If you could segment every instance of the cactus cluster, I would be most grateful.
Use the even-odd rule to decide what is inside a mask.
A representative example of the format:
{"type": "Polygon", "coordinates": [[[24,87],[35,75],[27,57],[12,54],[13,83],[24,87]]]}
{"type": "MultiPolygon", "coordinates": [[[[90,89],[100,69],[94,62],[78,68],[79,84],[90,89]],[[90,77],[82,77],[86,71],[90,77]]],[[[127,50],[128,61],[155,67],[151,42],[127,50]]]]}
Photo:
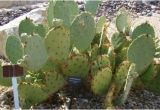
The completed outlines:
{"type": "MultiPolygon", "coordinates": [[[[19,36],[12,36],[8,37],[5,47],[5,53],[6,57],[10,62],[10,64],[17,64],[23,66],[25,70],[25,75],[19,79],[19,84],[20,98],[22,107],[28,108],[32,105],[34,105],[46,99],[51,94],[55,93],[68,83],[66,79],[73,77],[77,77],[82,79],[84,83],[89,82],[90,87],[89,88],[96,95],[107,95],[104,104],[107,108],[113,107],[117,104],[124,103],[132,86],[132,84],[137,77],[140,77],[140,79],[146,87],[156,91],[160,91],[160,89],[155,89],[159,83],[159,76],[158,72],[157,65],[153,63],[154,57],[158,57],[157,53],[159,53],[158,45],[153,27],[147,22],[138,26],[131,32],[129,18],[127,12],[120,12],[116,19],[116,24],[117,32],[114,32],[113,35],[108,35],[108,24],[104,16],[100,17],[98,21],[94,19],[98,6],[102,1],[93,1],[87,0],[85,6],[85,12],[79,12],[77,4],[73,1],[69,1],[65,0],[61,1],[57,0],[50,0],[47,11],[48,17],[47,15],[48,24],[34,24],[31,19],[27,18],[20,23],[19,28],[19,36]],[[147,81],[154,83],[154,87],[151,86],[147,81]],[[128,35],[130,31],[132,35],[128,35]],[[152,80],[156,78],[156,82],[152,80]]],[[[10,83],[10,78],[6,79],[2,77],[2,66],[0,66],[0,84],[8,86],[10,83]]]]}

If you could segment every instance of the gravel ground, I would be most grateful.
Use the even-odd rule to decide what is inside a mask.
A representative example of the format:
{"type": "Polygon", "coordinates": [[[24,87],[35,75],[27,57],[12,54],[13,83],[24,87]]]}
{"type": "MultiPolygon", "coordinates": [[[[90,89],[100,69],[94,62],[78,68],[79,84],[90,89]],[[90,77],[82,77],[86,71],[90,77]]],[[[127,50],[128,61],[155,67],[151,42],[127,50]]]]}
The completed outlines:
{"type": "MultiPolygon", "coordinates": [[[[63,109],[67,108],[80,109],[98,109],[103,108],[103,103],[104,97],[99,97],[94,95],[86,90],[80,89],[80,91],[76,92],[76,95],[71,97],[71,92],[67,92],[66,90],[61,91],[55,94],[46,101],[35,106],[32,108],[43,109],[63,109]]],[[[148,4],[145,4],[138,1],[131,1],[133,2],[125,1],[106,1],[101,4],[97,14],[97,18],[98,17],[102,15],[105,15],[108,20],[112,20],[116,15],[118,10],[122,7],[125,7],[130,12],[133,17],[144,16],[150,16],[154,13],[160,14],[160,1],[153,1],[148,4]]],[[[127,109],[160,109],[160,95],[155,94],[146,90],[132,90],[130,93],[126,103],[125,104],[121,106],[117,106],[116,108],[127,109]]],[[[19,7],[15,8],[6,10],[1,10],[0,13],[0,25],[3,25],[23,14],[28,12],[36,7],[19,7]]],[[[0,108],[11,109],[13,106],[13,95],[11,88],[8,88],[0,87],[0,108]]],[[[84,3],[82,2],[78,2],[80,10],[84,10],[84,3]]]]}
{"type": "MultiPolygon", "coordinates": [[[[86,90],[82,89],[82,88],[72,96],[68,90],[63,90],[56,93],[47,100],[32,107],[34,109],[74,109],[102,109],[103,107],[103,102],[105,97],[96,96],[94,95],[90,92],[86,92],[86,90]]],[[[120,106],[117,106],[116,109],[160,109],[160,95],[155,94],[146,90],[134,90],[132,89],[127,100],[125,104],[120,106]]],[[[11,88],[3,88],[3,86],[0,90],[0,108],[7,109],[12,109],[14,105],[13,104],[13,94],[11,88]]],[[[71,93],[73,94],[73,90],[71,93]]]]}
{"type": "Polygon", "coordinates": [[[40,3],[33,5],[29,5],[23,6],[13,7],[9,9],[3,9],[5,8],[1,9],[0,10],[0,26],[1,26],[8,23],[12,20],[28,12],[29,12],[34,9],[42,7],[47,6],[47,4],[45,1],[44,3],[40,3]]]}

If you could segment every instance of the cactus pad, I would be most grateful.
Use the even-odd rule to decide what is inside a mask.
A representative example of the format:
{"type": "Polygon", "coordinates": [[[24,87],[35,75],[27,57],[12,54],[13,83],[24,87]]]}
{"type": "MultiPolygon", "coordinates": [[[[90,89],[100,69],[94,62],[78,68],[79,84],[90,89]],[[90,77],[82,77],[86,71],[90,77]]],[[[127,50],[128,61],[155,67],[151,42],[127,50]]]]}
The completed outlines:
{"type": "Polygon", "coordinates": [[[32,20],[28,18],[27,17],[24,21],[23,19],[19,25],[19,36],[23,33],[27,33],[28,35],[32,35],[34,31],[35,26],[34,25],[32,22],[32,20]]]}
{"type": "Polygon", "coordinates": [[[48,33],[45,38],[45,42],[46,48],[48,52],[49,56],[49,60],[50,59],[53,61],[65,61],[63,60],[67,59],[68,56],[70,51],[70,38],[69,31],[67,30],[68,29],[62,26],[61,26],[59,27],[58,27],[51,29],[48,33]]]}
{"type": "Polygon", "coordinates": [[[54,11],[53,9],[54,13],[54,18],[62,19],[64,21],[64,25],[68,27],[70,27],[71,24],[76,15],[80,14],[79,13],[79,10],[77,4],[76,5],[75,1],[69,1],[65,0],[61,1],[57,0],[54,6],[54,11]]]}
{"type": "Polygon", "coordinates": [[[89,49],[89,47],[91,43],[94,38],[95,34],[95,23],[94,19],[91,14],[90,14],[86,12],[82,13],[76,17],[71,26],[71,41],[75,46],[76,47],[81,51],[85,51],[88,47],[89,49]]]}
{"type": "Polygon", "coordinates": [[[46,62],[47,60],[48,55],[47,57],[47,52],[45,48],[44,41],[43,43],[43,38],[36,34],[37,35],[32,36],[28,36],[27,41],[24,47],[24,51],[26,55],[26,57],[25,61],[28,69],[31,70],[35,71],[39,70],[46,62]]]}
{"type": "Polygon", "coordinates": [[[96,24],[96,33],[101,33],[103,31],[103,27],[106,22],[106,17],[105,16],[101,16],[96,24]]]}
{"type": "Polygon", "coordinates": [[[45,92],[46,90],[48,94],[57,92],[57,91],[63,87],[66,83],[62,75],[55,72],[48,72],[47,74],[46,72],[46,77],[45,78],[46,82],[45,86],[46,85],[44,89],[45,89],[45,92]]]}
{"type": "Polygon", "coordinates": [[[23,50],[22,45],[20,41],[17,37],[13,36],[9,36],[7,40],[5,50],[7,57],[12,63],[13,64],[17,64],[17,61],[21,59],[23,55],[23,50]]]}
{"type": "Polygon", "coordinates": [[[150,24],[146,22],[147,23],[144,23],[138,26],[133,30],[132,34],[131,38],[132,36],[132,39],[134,39],[143,34],[148,34],[152,36],[150,37],[155,37],[155,33],[154,29],[150,24]]]}
{"type": "Polygon", "coordinates": [[[46,99],[47,99],[48,95],[49,94],[45,92],[42,87],[36,84],[29,84],[23,83],[21,84],[20,84],[18,88],[20,96],[21,104],[22,107],[26,109],[26,108],[30,108],[32,105],[37,104],[37,103],[42,101],[46,99]]]}
{"type": "Polygon", "coordinates": [[[119,88],[117,88],[118,92],[117,90],[118,93],[122,87],[125,83],[127,77],[128,71],[130,65],[128,61],[123,61],[125,62],[122,62],[119,66],[117,70],[114,78],[116,86],[119,88]]]}
{"type": "Polygon", "coordinates": [[[156,76],[156,72],[157,72],[155,67],[154,66],[153,62],[146,70],[143,74],[142,73],[141,80],[144,82],[148,82],[154,80],[155,76],[156,76]]]}
{"type": "Polygon", "coordinates": [[[95,1],[97,0],[93,1],[95,0],[86,0],[85,9],[85,10],[91,12],[94,16],[96,14],[98,6],[101,2],[100,0],[95,1]]]}
{"type": "Polygon", "coordinates": [[[139,37],[133,41],[130,45],[128,49],[128,59],[131,63],[135,63],[136,67],[135,67],[137,72],[140,73],[142,72],[151,64],[154,57],[155,51],[155,45],[152,37],[151,37],[147,35],[143,35],[139,37]]]}
{"type": "Polygon", "coordinates": [[[44,38],[46,34],[46,30],[44,26],[41,24],[37,24],[39,25],[35,26],[35,29],[34,31],[36,34],[40,34],[38,35],[44,38]]]}
{"type": "Polygon", "coordinates": [[[125,40],[125,35],[122,33],[114,33],[112,37],[111,38],[111,43],[114,48],[114,49],[118,49],[119,48],[124,44],[125,40]]]}
{"type": "Polygon", "coordinates": [[[96,60],[98,55],[99,47],[96,43],[95,45],[93,45],[91,52],[91,59],[92,61],[96,60]]]}
{"type": "Polygon", "coordinates": [[[118,31],[124,33],[126,32],[129,27],[129,25],[128,14],[125,12],[123,12],[119,14],[116,19],[116,26],[118,31]]]}
{"type": "Polygon", "coordinates": [[[55,0],[49,0],[49,5],[47,9],[47,18],[49,26],[52,26],[52,21],[54,17],[54,10],[53,12],[55,4],[56,3],[55,0]]]}
{"type": "Polygon", "coordinates": [[[112,72],[110,68],[108,67],[107,67],[103,69],[97,72],[97,73],[93,78],[92,83],[92,87],[91,87],[93,92],[96,94],[101,95],[105,94],[106,93],[111,81],[112,77],[112,72]]]}
{"type": "Polygon", "coordinates": [[[100,68],[111,67],[110,65],[110,61],[108,55],[105,54],[103,55],[98,56],[98,57],[97,61],[100,68]]]}
{"type": "Polygon", "coordinates": [[[109,47],[107,55],[108,55],[110,63],[110,65],[112,69],[112,72],[114,70],[116,61],[115,60],[116,56],[113,48],[111,47],[109,47]]]}
{"type": "Polygon", "coordinates": [[[67,65],[64,65],[63,70],[63,72],[65,76],[70,76],[68,77],[73,76],[80,77],[84,79],[87,77],[89,70],[89,65],[87,57],[84,55],[76,55],[78,56],[74,56],[70,58],[69,59],[67,65]]]}

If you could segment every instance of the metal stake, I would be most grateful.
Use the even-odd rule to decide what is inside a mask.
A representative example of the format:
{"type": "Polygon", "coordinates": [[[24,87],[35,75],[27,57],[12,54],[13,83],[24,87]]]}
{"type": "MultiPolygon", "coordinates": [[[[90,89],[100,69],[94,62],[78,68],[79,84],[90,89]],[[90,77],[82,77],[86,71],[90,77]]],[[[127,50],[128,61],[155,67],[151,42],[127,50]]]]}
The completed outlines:
{"type": "Polygon", "coordinates": [[[15,109],[19,109],[20,108],[19,103],[18,93],[17,86],[17,81],[16,77],[12,77],[12,86],[13,90],[14,100],[15,109]]]}

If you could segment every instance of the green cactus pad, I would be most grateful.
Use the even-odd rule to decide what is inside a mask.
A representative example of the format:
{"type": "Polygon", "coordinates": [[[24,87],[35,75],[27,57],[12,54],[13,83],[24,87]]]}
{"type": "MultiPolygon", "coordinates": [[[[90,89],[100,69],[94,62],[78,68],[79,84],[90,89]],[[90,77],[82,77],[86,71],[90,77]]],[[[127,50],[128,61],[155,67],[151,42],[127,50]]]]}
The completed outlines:
{"type": "Polygon", "coordinates": [[[31,84],[23,83],[21,84],[20,84],[18,88],[20,97],[20,104],[23,108],[27,109],[28,107],[28,110],[31,106],[36,104],[46,99],[47,99],[48,95],[48,93],[42,90],[44,89],[40,86],[35,84],[31,84]]]}
{"type": "Polygon", "coordinates": [[[23,19],[19,25],[19,36],[23,33],[27,33],[28,35],[32,35],[34,31],[35,26],[34,25],[32,22],[32,20],[28,18],[27,17],[24,21],[23,19]]]}
{"type": "Polygon", "coordinates": [[[137,72],[140,73],[144,71],[151,63],[154,57],[155,51],[155,45],[152,37],[151,37],[147,35],[143,35],[139,37],[133,41],[130,45],[128,49],[128,59],[131,63],[135,63],[136,64],[136,68],[135,66],[137,72]]]}
{"type": "Polygon", "coordinates": [[[71,26],[71,41],[75,46],[76,47],[81,51],[85,51],[88,47],[89,49],[89,47],[91,43],[94,38],[95,34],[95,23],[94,19],[91,14],[90,14],[86,12],[82,13],[76,17],[71,26]]]}
{"type": "Polygon", "coordinates": [[[79,10],[77,4],[76,5],[75,1],[69,1],[65,0],[61,1],[57,0],[55,4],[54,8],[53,12],[54,10],[54,18],[62,19],[64,21],[64,25],[68,27],[70,27],[72,22],[75,17],[75,16],[79,14],[79,10]]]}
{"type": "Polygon", "coordinates": [[[58,27],[57,27],[50,30],[47,34],[45,38],[45,42],[46,48],[48,52],[49,56],[49,60],[50,59],[55,62],[56,61],[62,61],[66,60],[69,55],[70,49],[70,37],[68,29],[62,26],[58,27]]]}
{"type": "Polygon", "coordinates": [[[49,0],[49,5],[47,9],[47,18],[49,26],[52,26],[52,21],[54,17],[54,10],[53,12],[56,1],[54,0],[49,0]]]}
{"type": "Polygon", "coordinates": [[[96,14],[98,6],[101,2],[101,0],[96,0],[98,1],[94,0],[96,1],[92,0],[86,0],[85,9],[85,10],[91,12],[94,16],[96,14]]]}
{"type": "Polygon", "coordinates": [[[92,83],[92,87],[91,85],[92,90],[95,94],[102,95],[104,95],[106,93],[111,81],[112,77],[112,72],[110,68],[108,67],[107,67],[103,69],[97,72],[97,73],[93,78],[92,83]]]}
{"type": "Polygon", "coordinates": [[[119,33],[117,31],[116,34],[115,32],[111,38],[111,45],[115,48],[113,49],[117,49],[121,47],[125,42],[125,35],[123,33],[119,33]]]}
{"type": "Polygon", "coordinates": [[[39,25],[35,26],[35,30],[34,31],[35,33],[40,35],[40,36],[44,38],[46,34],[46,30],[44,26],[41,24],[37,24],[39,25]]]}
{"type": "Polygon", "coordinates": [[[128,48],[125,48],[125,47],[121,49],[118,53],[117,55],[116,53],[116,66],[123,62],[123,61],[127,60],[127,54],[128,48]]]}
{"type": "Polygon", "coordinates": [[[97,61],[100,68],[111,67],[110,65],[110,61],[108,55],[106,54],[102,55],[99,55],[97,61]]]}
{"type": "Polygon", "coordinates": [[[106,17],[105,16],[101,16],[96,24],[96,33],[101,33],[103,31],[103,27],[106,22],[106,17]]]}
{"type": "Polygon", "coordinates": [[[47,74],[46,72],[46,77],[45,78],[46,82],[45,87],[45,92],[46,90],[48,94],[55,93],[56,92],[63,87],[66,83],[62,75],[55,72],[48,72],[47,74]]]}
{"type": "Polygon", "coordinates": [[[118,93],[122,87],[125,83],[127,77],[128,71],[130,65],[128,61],[123,61],[119,66],[117,69],[116,73],[114,78],[116,86],[118,87],[117,90],[118,93]]]}
{"type": "Polygon", "coordinates": [[[80,77],[84,79],[88,77],[87,76],[89,71],[89,65],[87,57],[84,55],[76,55],[78,56],[74,56],[70,58],[69,59],[67,65],[64,65],[63,67],[63,71],[64,75],[69,77],[72,76],[80,77]]]}
{"type": "Polygon", "coordinates": [[[155,37],[155,33],[154,29],[150,24],[146,22],[147,23],[144,23],[138,26],[133,30],[132,34],[131,38],[132,36],[132,39],[135,39],[139,36],[144,34],[148,34],[152,36],[153,37],[155,37]]]}
{"type": "Polygon", "coordinates": [[[52,62],[52,61],[48,59],[47,61],[41,69],[41,71],[46,72],[50,72],[55,70],[55,66],[57,66],[53,63],[55,62],[52,62]]]}
{"type": "Polygon", "coordinates": [[[107,55],[108,55],[110,63],[110,65],[112,69],[112,72],[114,70],[116,61],[115,62],[116,55],[113,48],[111,47],[109,47],[107,55]]]}
{"type": "Polygon", "coordinates": [[[156,76],[156,72],[157,72],[155,68],[153,62],[146,70],[143,74],[142,73],[141,80],[144,82],[148,82],[154,80],[154,79],[156,76]]]}
{"type": "Polygon", "coordinates": [[[33,36],[28,36],[27,41],[24,47],[24,51],[26,56],[25,63],[26,61],[26,65],[29,70],[37,71],[38,70],[46,63],[47,59],[48,55],[47,57],[47,52],[45,48],[44,42],[42,37],[41,37],[37,34],[33,36]]]}
{"type": "Polygon", "coordinates": [[[99,55],[107,54],[108,53],[108,49],[110,44],[108,45],[109,44],[105,44],[101,45],[101,47],[99,49],[99,55]]]}
{"type": "Polygon", "coordinates": [[[18,38],[14,36],[9,36],[7,40],[5,50],[7,57],[12,63],[13,64],[17,64],[17,61],[21,59],[23,55],[23,50],[22,45],[19,39],[20,38],[18,38]]]}
{"type": "Polygon", "coordinates": [[[92,76],[96,75],[97,71],[100,69],[98,64],[97,61],[93,61],[91,66],[91,70],[92,76]]]}
{"type": "Polygon", "coordinates": [[[125,12],[123,12],[119,14],[116,19],[116,26],[118,31],[124,33],[126,32],[129,27],[129,25],[128,14],[125,12]]]}
{"type": "Polygon", "coordinates": [[[96,43],[92,48],[91,53],[91,57],[92,61],[96,60],[98,55],[99,47],[96,43]]]}

